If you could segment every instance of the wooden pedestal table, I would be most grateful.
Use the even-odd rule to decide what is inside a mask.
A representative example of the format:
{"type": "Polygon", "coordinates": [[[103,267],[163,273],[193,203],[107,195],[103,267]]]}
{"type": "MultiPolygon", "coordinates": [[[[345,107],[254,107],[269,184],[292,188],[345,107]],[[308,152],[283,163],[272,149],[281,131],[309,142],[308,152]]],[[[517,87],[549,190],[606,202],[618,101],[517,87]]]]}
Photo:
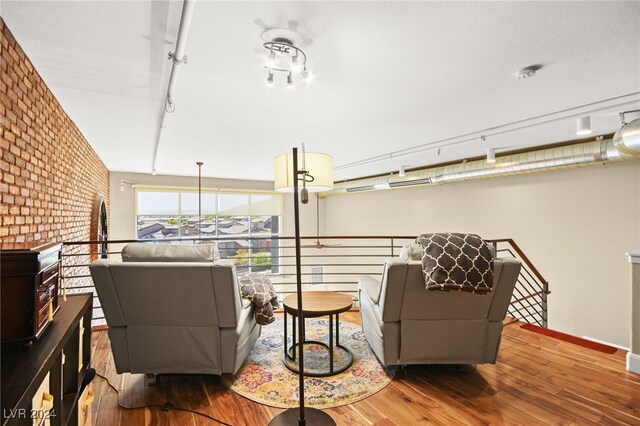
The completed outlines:
{"type": "MultiPolygon", "coordinates": [[[[307,291],[302,293],[303,316],[305,319],[325,316],[329,316],[329,343],[305,339],[304,344],[315,344],[327,348],[329,359],[329,370],[325,372],[314,372],[304,371],[304,376],[317,377],[325,377],[338,374],[348,369],[353,364],[353,356],[350,350],[339,343],[339,314],[350,310],[352,306],[352,300],[350,296],[342,293],[327,291],[307,291]],[[347,356],[347,362],[337,368],[334,365],[334,352],[336,348],[346,352],[347,356]],[[334,340],[334,315],[335,317],[335,343],[334,340]]],[[[297,341],[296,326],[298,313],[297,294],[291,294],[284,299],[284,348],[283,363],[289,370],[298,373],[298,369],[287,361],[296,361],[298,347],[303,348],[297,341]],[[292,315],[292,345],[287,347],[287,314],[292,315]]]]}

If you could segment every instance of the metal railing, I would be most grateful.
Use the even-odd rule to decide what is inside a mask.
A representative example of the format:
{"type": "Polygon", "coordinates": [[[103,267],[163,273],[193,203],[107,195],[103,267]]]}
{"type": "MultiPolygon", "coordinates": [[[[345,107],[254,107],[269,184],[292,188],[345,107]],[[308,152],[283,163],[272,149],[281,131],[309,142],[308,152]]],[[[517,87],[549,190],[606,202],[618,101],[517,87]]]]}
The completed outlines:
{"type": "Polygon", "coordinates": [[[502,257],[511,256],[521,261],[522,266],[512,297],[508,310],[508,315],[519,320],[544,327],[548,327],[548,319],[547,298],[550,293],[548,282],[524,253],[520,247],[511,239],[488,240],[496,245],[497,257],[502,257]]]}
{"type": "MultiPolygon", "coordinates": [[[[176,238],[157,240],[108,240],[108,251],[100,252],[101,245],[99,241],[67,242],[63,243],[61,275],[64,291],[69,293],[90,292],[94,294],[93,326],[105,324],[104,315],[87,266],[94,260],[101,257],[119,260],[123,245],[132,242],[155,243],[194,244],[216,241],[218,245],[221,258],[234,259],[238,273],[249,272],[261,272],[268,273],[280,298],[295,292],[295,247],[294,237],[276,236],[237,236],[231,237],[176,238]]],[[[338,291],[351,295],[357,307],[357,278],[363,274],[379,278],[383,270],[384,259],[398,255],[402,246],[415,240],[415,236],[332,236],[318,237],[302,237],[301,259],[303,290],[315,290],[338,291]]],[[[488,240],[497,244],[498,253],[518,257],[524,263],[509,309],[509,315],[526,322],[546,326],[547,321],[546,304],[548,285],[515,243],[511,239],[488,240]]]]}

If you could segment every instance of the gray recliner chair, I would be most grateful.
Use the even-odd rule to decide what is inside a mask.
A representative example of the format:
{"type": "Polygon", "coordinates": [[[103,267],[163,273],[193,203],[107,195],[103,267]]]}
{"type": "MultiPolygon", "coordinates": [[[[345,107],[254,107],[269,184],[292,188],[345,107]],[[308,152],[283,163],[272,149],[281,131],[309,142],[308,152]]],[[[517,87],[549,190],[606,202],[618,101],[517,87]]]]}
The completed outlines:
{"type": "Polygon", "coordinates": [[[369,345],[380,361],[385,365],[422,364],[475,364],[496,362],[505,315],[522,265],[517,259],[501,258],[494,260],[494,290],[486,295],[457,292],[432,291],[426,290],[421,261],[393,258],[386,261],[381,282],[369,276],[360,277],[358,287],[362,328],[369,345]]]}
{"type": "Polygon", "coordinates": [[[233,261],[215,259],[217,250],[214,245],[185,246],[136,243],[127,245],[122,252],[123,261],[99,260],[90,265],[91,274],[109,327],[108,331],[117,372],[156,374],[168,373],[187,374],[211,374],[236,373],[245,360],[260,334],[261,328],[255,321],[255,307],[241,296],[233,261]]]}

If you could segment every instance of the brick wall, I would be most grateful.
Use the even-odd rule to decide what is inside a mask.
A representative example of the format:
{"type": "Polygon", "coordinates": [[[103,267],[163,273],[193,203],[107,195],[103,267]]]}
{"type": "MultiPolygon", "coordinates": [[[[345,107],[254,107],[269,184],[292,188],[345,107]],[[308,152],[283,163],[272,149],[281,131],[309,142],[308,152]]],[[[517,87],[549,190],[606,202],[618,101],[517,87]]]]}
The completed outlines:
{"type": "Polygon", "coordinates": [[[73,241],[95,239],[97,234],[97,214],[99,197],[104,197],[108,206],[109,190],[109,171],[71,119],[65,112],[27,57],[0,17],[1,34],[0,39],[0,64],[1,70],[0,93],[0,146],[2,156],[0,160],[0,240],[4,242],[57,241],[73,241]]]}

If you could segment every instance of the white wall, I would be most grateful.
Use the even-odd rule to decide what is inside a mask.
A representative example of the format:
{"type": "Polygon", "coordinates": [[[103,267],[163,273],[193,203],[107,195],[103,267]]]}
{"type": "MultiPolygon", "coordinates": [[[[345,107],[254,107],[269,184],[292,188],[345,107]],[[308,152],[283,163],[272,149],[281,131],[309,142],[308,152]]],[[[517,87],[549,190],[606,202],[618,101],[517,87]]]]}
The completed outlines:
{"type": "Polygon", "coordinates": [[[630,273],[625,252],[640,246],[640,161],[610,165],[450,184],[436,187],[423,187],[332,196],[323,200],[326,205],[326,233],[333,235],[416,235],[428,232],[472,232],[487,238],[513,238],[550,284],[549,309],[549,327],[578,336],[586,336],[629,347],[630,337],[630,273]]]}

